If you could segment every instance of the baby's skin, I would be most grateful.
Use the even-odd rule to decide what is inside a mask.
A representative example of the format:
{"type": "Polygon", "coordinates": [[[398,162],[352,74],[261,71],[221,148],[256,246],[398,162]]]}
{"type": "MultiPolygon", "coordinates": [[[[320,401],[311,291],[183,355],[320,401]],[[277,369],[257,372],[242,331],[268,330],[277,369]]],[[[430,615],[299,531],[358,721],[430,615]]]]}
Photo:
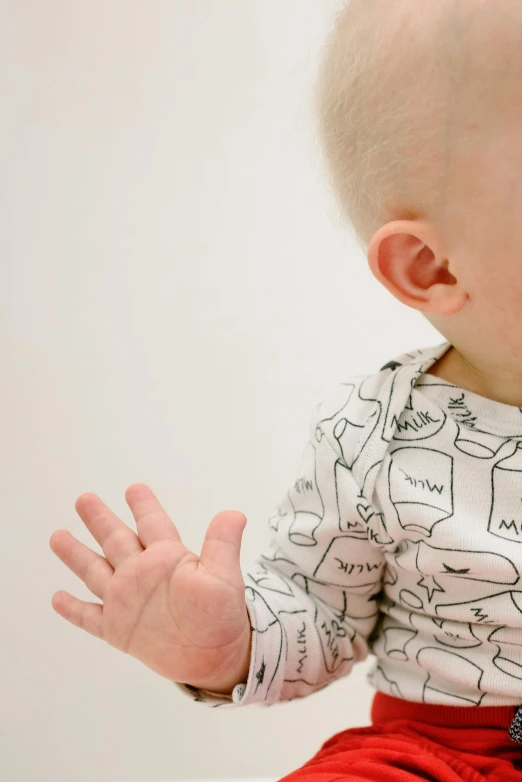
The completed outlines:
{"type": "Polygon", "coordinates": [[[139,660],[161,676],[176,682],[187,683],[218,693],[230,693],[236,684],[247,681],[251,649],[251,630],[245,596],[245,586],[240,567],[240,546],[247,519],[240,511],[221,511],[211,519],[199,557],[183,545],[177,529],[150,488],[144,484],[133,484],[126,490],[125,497],[136,523],[137,535],[94,493],[83,493],[75,503],[76,511],[93,537],[101,547],[105,556],[96,553],[79,541],[66,529],[55,530],[49,539],[51,549],[67,567],[81,579],[102,604],[82,601],[64,591],[55,592],[52,599],[53,609],[67,621],[139,660]]]}

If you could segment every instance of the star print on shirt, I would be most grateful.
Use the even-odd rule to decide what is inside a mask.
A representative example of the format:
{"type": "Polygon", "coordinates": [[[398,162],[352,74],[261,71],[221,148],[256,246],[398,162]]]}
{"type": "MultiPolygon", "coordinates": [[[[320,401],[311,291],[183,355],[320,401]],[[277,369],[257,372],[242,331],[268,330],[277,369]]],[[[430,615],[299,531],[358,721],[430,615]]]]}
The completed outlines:
{"type": "Polygon", "coordinates": [[[440,586],[436,581],[434,577],[430,576],[423,576],[416,584],[426,589],[428,594],[428,599],[430,603],[435,592],[445,592],[445,589],[440,586]]]}

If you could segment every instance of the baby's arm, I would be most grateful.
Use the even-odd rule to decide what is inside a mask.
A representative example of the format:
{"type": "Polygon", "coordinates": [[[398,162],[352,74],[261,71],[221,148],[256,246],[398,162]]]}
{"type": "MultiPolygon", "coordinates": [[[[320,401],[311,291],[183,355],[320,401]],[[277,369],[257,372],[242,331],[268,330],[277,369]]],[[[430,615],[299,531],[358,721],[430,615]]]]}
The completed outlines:
{"type": "Polygon", "coordinates": [[[209,692],[200,687],[178,684],[181,690],[198,702],[212,706],[234,706],[256,703],[268,705],[310,695],[349,673],[355,663],[365,658],[368,652],[368,638],[378,619],[378,605],[375,598],[381,589],[384,560],[381,550],[368,541],[368,521],[373,511],[362,493],[346,460],[352,463],[361,427],[349,425],[339,412],[337,430],[343,430],[342,439],[328,438],[321,427],[321,404],[312,413],[309,425],[309,436],[296,479],[269,520],[270,545],[244,574],[246,601],[252,625],[252,644],[248,675],[240,676],[227,694],[209,692]]]}
{"type": "Polygon", "coordinates": [[[347,463],[352,463],[362,423],[349,424],[336,404],[337,415],[321,418],[321,404],[312,413],[308,441],[296,479],[269,521],[271,542],[243,578],[238,557],[247,517],[239,511],[221,511],[208,526],[200,557],[182,544],[179,532],[148,486],[135,483],[125,494],[136,522],[137,534],[128,527],[94,494],[83,494],[76,502],[77,512],[103,550],[105,558],[88,548],[65,530],[54,531],[49,542],[53,551],[103,603],[84,602],[61,590],[53,595],[52,606],[66,620],[138,659],[160,675],[173,681],[185,694],[212,706],[267,705],[309,695],[348,673],[368,652],[368,637],[379,617],[375,597],[380,590],[384,560],[379,549],[369,543],[366,520],[373,514],[347,463]],[[343,438],[328,437],[322,427],[331,430],[334,417],[343,438]]]}

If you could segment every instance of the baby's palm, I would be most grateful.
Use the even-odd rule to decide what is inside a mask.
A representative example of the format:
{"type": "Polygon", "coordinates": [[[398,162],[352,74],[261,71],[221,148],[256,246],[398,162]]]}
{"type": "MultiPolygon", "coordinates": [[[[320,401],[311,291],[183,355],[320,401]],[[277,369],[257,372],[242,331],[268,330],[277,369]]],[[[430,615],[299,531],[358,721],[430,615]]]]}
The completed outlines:
{"type": "Polygon", "coordinates": [[[66,530],[56,530],[49,540],[52,550],[87,586],[104,604],[86,603],[60,590],[53,597],[53,607],[65,619],[115,647],[137,658],[158,674],[174,681],[196,684],[223,677],[237,666],[237,656],[249,641],[250,629],[239,559],[241,539],[247,518],[238,511],[222,511],[211,520],[199,558],[184,546],[176,529],[150,488],[140,483],[127,489],[126,498],[136,521],[138,536],[129,528],[94,494],[82,494],[75,503],[76,510],[105,553],[106,559],[80,543],[66,530]]]}

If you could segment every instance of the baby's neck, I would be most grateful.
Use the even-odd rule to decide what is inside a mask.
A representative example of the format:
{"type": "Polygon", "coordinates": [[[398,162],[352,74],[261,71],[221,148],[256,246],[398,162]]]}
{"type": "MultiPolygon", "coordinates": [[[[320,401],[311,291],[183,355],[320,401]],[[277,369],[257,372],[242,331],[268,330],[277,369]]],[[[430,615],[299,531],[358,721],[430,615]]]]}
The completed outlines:
{"type": "Polygon", "coordinates": [[[503,372],[501,368],[496,367],[488,368],[477,368],[462,356],[455,347],[451,347],[426,373],[436,376],[454,384],[459,387],[487,398],[504,404],[522,408],[522,376],[518,378],[503,372]]]}

